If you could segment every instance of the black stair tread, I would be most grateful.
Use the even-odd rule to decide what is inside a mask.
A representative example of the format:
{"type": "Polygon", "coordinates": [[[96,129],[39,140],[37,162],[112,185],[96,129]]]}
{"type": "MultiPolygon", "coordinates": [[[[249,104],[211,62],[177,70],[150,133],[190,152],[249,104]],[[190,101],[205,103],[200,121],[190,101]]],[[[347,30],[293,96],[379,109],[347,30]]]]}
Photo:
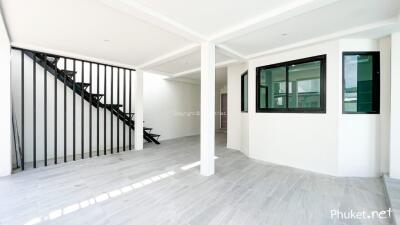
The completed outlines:
{"type": "Polygon", "coordinates": [[[143,129],[146,130],[152,130],[153,128],[144,127],[143,129]]]}
{"type": "Polygon", "coordinates": [[[61,57],[47,56],[46,60],[51,63],[51,64],[56,65],[60,58],[61,57]]]}
{"type": "Polygon", "coordinates": [[[75,84],[84,85],[90,85],[90,83],[82,82],[75,82],[75,84]]]}
{"type": "Polygon", "coordinates": [[[91,85],[90,83],[81,82],[77,82],[74,84],[81,86],[83,86],[85,88],[91,85]]]}
{"type": "Polygon", "coordinates": [[[36,53],[36,56],[39,57],[43,58],[43,60],[46,55],[46,60],[50,62],[51,63],[55,61],[57,61],[61,58],[56,56],[50,55],[48,55],[44,53],[36,53]]]}
{"type": "Polygon", "coordinates": [[[99,94],[95,93],[97,94],[93,93],[91,94],[92,98],[95,98],[95,100],[99,100],[98,101],[105,96],[103,95],[105,94],[99,94]]]}
{"type": "Polygon", "coordinates": [[[117,108],[122,107],[124,106],[121,104],[105,104],[106,107],[116,107],[114,108],[119,107],[117,108]]]}
{"type": "Polygon", "coordinates": [[[150,136],[155,137],[160,137],[162,135],[156,134],[149,134],[150,136]]]}
{"type": "Polygon", "coordinates": [[[61,70],[61,72],[68,76],[72,77],[73,76],[77,73],[76,71],[66,70],[61,70]]]}
{"type": "Polygon", "coordinates": [[[95,97],[100,97],[104,96],[104,94],[92,93],[90,94],[95,97]]]}
{"type": "Polygon", "coordinates": [[[134,117],[135,113],[128,113],[130,112],[126,113],[126,115],[130,117],[132,119],[134,117]]]}

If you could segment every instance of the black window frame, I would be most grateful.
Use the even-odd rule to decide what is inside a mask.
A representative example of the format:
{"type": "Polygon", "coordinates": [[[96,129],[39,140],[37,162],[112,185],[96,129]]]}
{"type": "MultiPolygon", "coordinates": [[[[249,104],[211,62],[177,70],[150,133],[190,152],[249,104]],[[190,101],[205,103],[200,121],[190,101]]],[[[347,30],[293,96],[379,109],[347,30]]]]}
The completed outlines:
{"type": "Polygon", "coordinates": [[[380,52],[378,51],[347,51],[342,53],[342,114],[380,114],[380,52]],[[375,111],[367,112],[347,112],[346,113],[344,104],[345,94],[345,56],[349,56],[347,55],[372,55],[373,57],[373,108],[376,107],[375,111]]]}
{"type": "Polygon", "coordinates": [[[288,61],[280,63],[263,66],[256,68],[256,112],[259,113],[318,113],[322,114],[326,113],[326,59],[327,57],[325,53],[324,55],[319,55],[300,59],[288,61]],[[316,61],[320,61],[320,108],[289,108],[289,66],[297,64],[309,63],[310,62],[314,62],[316,61]],[[262,70],[276,68],[279,67],[286,67],[286,108],[260,108],[259,96],[260,88],[260,74],[262,70]]]}
{"type": "Polygon", "coordinates": [[[249,104],[248,97],[248,92],[247,95],[247,110],[244,109],[244,100],[245,102],[244,95],[244,79],[246,75],[247,77],[247,93],[248,91],[248,71],[245,71],[241,76],[241,112],[248,113],[248,102],[249,104]]]}

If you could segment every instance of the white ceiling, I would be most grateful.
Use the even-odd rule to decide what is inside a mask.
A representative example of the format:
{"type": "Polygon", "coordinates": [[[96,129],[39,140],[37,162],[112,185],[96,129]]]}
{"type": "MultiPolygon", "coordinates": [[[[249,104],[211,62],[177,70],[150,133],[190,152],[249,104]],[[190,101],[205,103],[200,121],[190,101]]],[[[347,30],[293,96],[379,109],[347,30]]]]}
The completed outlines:
{"type": "MultiPolygon", "coordinates": [[[[200,60],[201,56],[200,55],[200,49],[197,50],[191,53],[177,58],[172,61],[168,61],[159,65],[152,67],[153,70],[163,72],[161,73],[173,74],[177,74],[183,71],[191,71],[189,70],[200,68],[201,65],[200,60]]],[[[231,59],[231,58],[217,51],[216,56],[216,63],[218,63],[226,61],[231,59]]]]}
{"type": "Polygon", "coordinates": [[[260,52],[260,49],[264,50],[268,50],[306,40],[326,35],[340,31],[392,18],[398,14],[399,5],[400,1],[396,0],[348,0],[346,1],[340,1],[328,6],[303,15],[296,16],[289,19],[255,31],[223,43],[228,47],[234,49],[244,55],[251,55],[260,52]],[[282,36],[283,33],[287,36],[282,36]]]}
{"type": "Polygon", "coordinates": [[[161,54],[165,54],[174,50],[190,44],[191,42],[182,37],[163,30],[158,27],[137,19],[132,16],[115,10],[95,0],[1,0],[2,7],[12,42],[64,51],[87,56],[114,61],[130,65],[137,65],[153,59],[161,54]]]}
{"type": "MultiPolygon", "coordinates": [[[[220,68],[216,68],[215,75],[216,84],[215,85],[216,88],[221,88],[225,85],[227,84],[227,69],[226,67],[222,67],[220,68]]],[[[186,75],[184,77],[192,80],[198,83],[200,83],[201,76],[200,72],[194,72],[186,75]]]]}
{"type": "Polygon", "coordinates": [[[199,44],[209,40],[217,45],[216,61],[220,67],[236,61],[240,62],[304,43],[318,42],[331,38],[353,37],[364,38],[376,38],[384,36],[394,31],[400,31],[399,15],[400,1],[394,0],[224,0],[69,0],[0,0],[3,13],[13,45],[35,48],[81,55],[119,63],[178,77],[186,76],[193,79],[200,66],[199,44]]]}
{"type": "Polygon", "coordinates": [[[288,4],[293,4],[297,0],[247,0],[245,1],[219,0],[151,0],[135,0],[138,2],[190,28],[207,37],[216,35],[220,32],[243,22],[271,11],[288,4]]]}

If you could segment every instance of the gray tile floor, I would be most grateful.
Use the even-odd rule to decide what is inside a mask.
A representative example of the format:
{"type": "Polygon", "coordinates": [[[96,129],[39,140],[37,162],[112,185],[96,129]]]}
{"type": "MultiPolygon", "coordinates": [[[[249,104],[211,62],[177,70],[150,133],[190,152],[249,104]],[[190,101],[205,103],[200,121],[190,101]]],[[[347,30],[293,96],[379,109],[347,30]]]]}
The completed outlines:
{"type": "Polygon", "coordinates": [[[390,224],[388,219],[364,219],[360,220],[330,219],[331,209],[339,209],[346,212],[352,209],[358,211],[387,210],[382,179],[337,178],[286,167],[257,162],[247,158],[239,152],[225,148],[226,134],[217,133],[216,144],[216,176],[204,177],[199,175],[199,168],[190,164],[199,160],[199,137],[189,137],[163,142],[160,146],[148,145],[144,151],[136,152],[127,152],[22,172],[6,178],[0,178],[0,225],[27,224],[88,224],[92,225],[103,224],[163,224],[167,225],[184,224],[240,224],[301,225],[390,224]]]}
{"type": "Polygon", "coordinates": [[[393,215],[392,218],[395,224],[400,224],[400,180],[390,178],[386,176],[385,175],[384,180],[388,197],[388,201],[393,211],[393,215]]]}

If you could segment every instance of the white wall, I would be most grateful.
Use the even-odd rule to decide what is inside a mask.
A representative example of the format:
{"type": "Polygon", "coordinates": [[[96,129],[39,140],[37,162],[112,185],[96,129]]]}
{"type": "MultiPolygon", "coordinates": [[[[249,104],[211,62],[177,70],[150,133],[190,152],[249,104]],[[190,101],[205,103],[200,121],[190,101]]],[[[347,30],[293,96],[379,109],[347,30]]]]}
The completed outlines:
{"type": "Polygon", "coordinates": [[[11,128],[10,124],[11,116],[11,107],[10,76],[10,45],[8,36],[1,12],[0,13],[0,91],[0,101],[3,107],[5,107],[1,110],[0,121],[1,126],[0,135],[0,143],[2,143],[2,147],[0,149],[0,176],[5,176],[10,174],[12,166],[11,165],[11,128]]]}
{"type": "MultiPolygon", "coordinates": [[[[381,149],[380,142],[380,114],[345,114],[339,113],[339,130],[338,128],[339,138],[338,161],[339,162],[338,171],[338,175],[343,176],[351,176],[370,177],[379,176],[380,172],[380,153],[381,149]]],[[[379,44],[377,40],[366,40],[356,39],[354,40],[349,39],[345,40],[340,40],[340,52],[353,51],[379,51],[379,44]]],[[[339,68],[342,68],[342,63],[340,60],[339,64],[339,68]]],[[[386,85],[383,89],[384,91],[387,86],[387,82],[382,82],[386,85]]],[[[342,107],[340,103],[340,112],[342,111],[342,107]]],[[[340,90],[342,93],[342,86],[340,86],[340,90]]],[[[382,105],[382,109],[386,105],[382,105]]]]}
{"type": "Polygon", "coordinates": [[[242,112],[240,118],[241,133],[240,142],[240,151],[247,156],[249,156],[249,118],[248,113],[242,112]]]}
{"type": "Polygon", "coordinates": [[[166,80],[165,81],[164,76],[148,73],[144,73],[144,115],[145,127],[153,127],[153,133],[161,134],[160,140],[172,139],[185,136],[198,135],[200,132],[200,118],[199,114],[200,108],[200,85],[176,81],[166,80]]]}
{"type": "Polygon", "coordinates": [[[381,79],[380,80],[381,86],[380,90],[381,94],[380,99],[381,106],[380,111],[381,112],[380,117],[380,153],[380,168],[382,173],[389,173],[389,166],[390,144],[390,108],[391,92],[390,88],[391,84],[391,37],[386,37],[379,40],[380,56],[381,63],[380,68],[381,79]]]}
{"type": "Polygon", "coordinates": [[[400,81],[400,33],[394,33],[391,37],[391,44],[392,48],[391,53],[391,75],[392,73],[391,82],[391,103],[390,120],[391,124],[390,147],[390,176],[393,178],[400,179],[400,140],[399,136],[400,132],[400,104],[399,100],[400,94],[400,88],[399,90],[400,81]]]}
{"type": "Polygon", "coordinates": [[[380,40],[349,39],[335,40],[291,50],[255,59],[249,61],[249,113],[240,116],[240,73],[237,66],[228,67],[228,97],[231,109],[228,127],[228,147],[239,149],[251,158],[326,174],[338,176],[351,176],[372,177],[379,176],[382,172],[387,171],[389,122],[390,80],[390,41],[386,38],[380,40]],[[255,113],[255,89],[256,67],[320,55],[327,54],[327,66],[326,113],[322,114],[302,113],[255,113]],[[377,115],[355,114],[357,115],[342,114],[342,51],[381,51],[381,113],[377,115]]]}
{"type": "Polygon", "coordinates": [[[244,133],[246,129],[242,129],[242,122],[248,121],[242,118],[241,105],[241,76],[248,68],[247,64],[237,64],[227,67],[227,81],[228,103],[228,112],[227,147],[233,149],[239,150],[243,149],[242,146],[242,137],[248,135],[244,133]]]}
{"type": "Polygon", "coordinates": [[[340,78],[340,73],[339,62],[340,58],[338,40],[297,49],[281,53],[250,61],[249,72],[249,128],[250,132],[249,147],[249,157],[274,163],[318,172],[335,175],[337,170],[337,154],[338,136],[337,131],[340,91],[339,92],[340,78]],[[319,55],[327,54],[327,59],[326,76],[327,80],[326,101],[327,105],[325,114],[293,113],[255,113],[255,84],[255,68],[260,66],[267,65],[319,55]]]}

